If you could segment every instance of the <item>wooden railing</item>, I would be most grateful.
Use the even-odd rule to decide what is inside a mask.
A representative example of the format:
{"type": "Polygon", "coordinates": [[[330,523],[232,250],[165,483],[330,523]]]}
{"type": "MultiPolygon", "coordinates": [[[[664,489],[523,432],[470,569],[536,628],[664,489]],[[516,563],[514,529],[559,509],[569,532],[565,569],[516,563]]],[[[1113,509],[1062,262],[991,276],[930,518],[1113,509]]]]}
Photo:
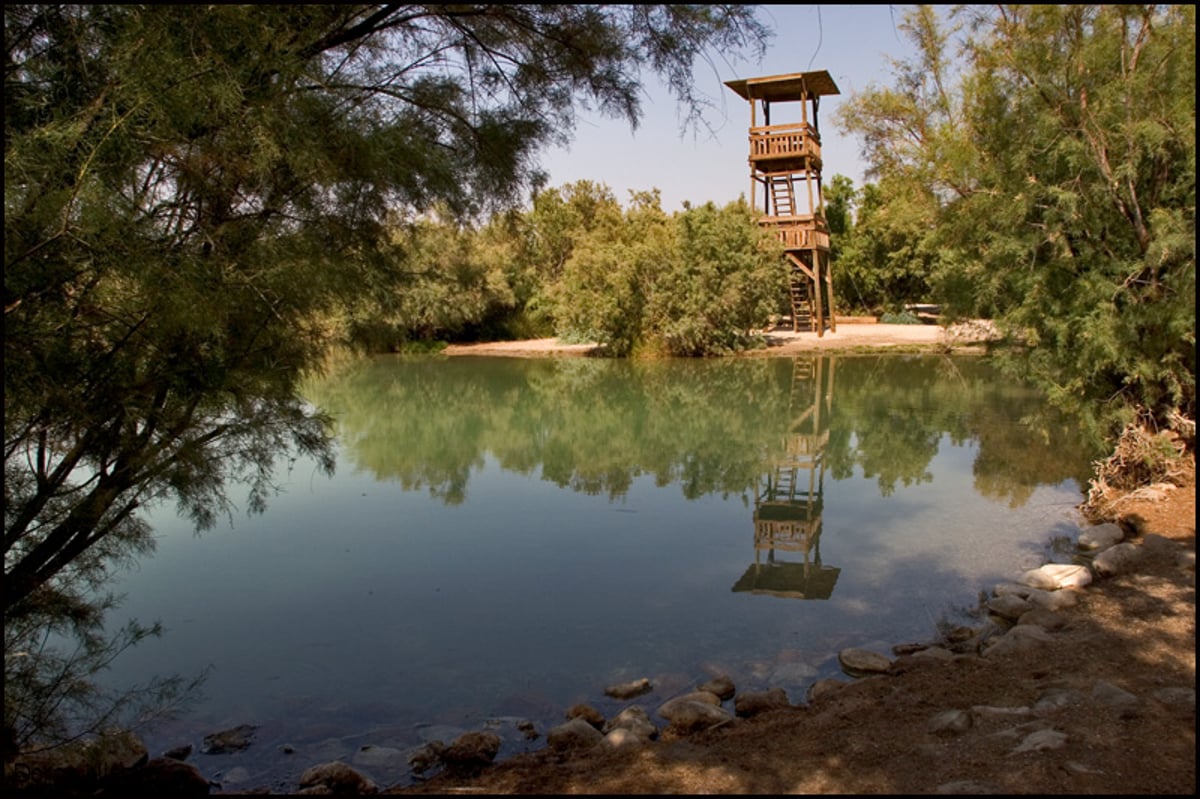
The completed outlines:
{"type": "Polygon", "coordinates": [[[750,161],[770,159],[806,157],[820,158],[820,146],[818,134],[812,125],[801,123],[751,127],[749,139],[750,143],[750,161]]]}
{"type": "Polygon", "coordinates": [[[759,219],[760,224],[771,229],[787,250],[811,249],[830,250],[830,234],[823,219],[811,216],[791,217],[764,216],[759,219]]]}

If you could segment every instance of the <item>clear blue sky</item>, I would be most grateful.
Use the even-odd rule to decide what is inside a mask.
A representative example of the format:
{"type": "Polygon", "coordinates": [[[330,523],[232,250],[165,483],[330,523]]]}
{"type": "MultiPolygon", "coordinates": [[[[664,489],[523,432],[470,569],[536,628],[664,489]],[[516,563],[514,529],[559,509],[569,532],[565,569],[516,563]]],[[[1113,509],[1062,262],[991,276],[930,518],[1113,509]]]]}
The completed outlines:
{"type": "MultiPolygon", "coordinates": [[[[848,95],[874,85],[891,86],[893,81],[888,59],[910,59],[914,49],[898,28],[906,7],[883,5],[766,5],[759,9],[759,18],[775,31],[761,63],[713,56],[711,65],[698,59],[694,86],[714,101],[717,109],[705,116],[714,133],[702,129],[681,139],[679,108],[655,74],[646,74],[642,121],[634,133],[626,121],[581,114],[570,149],[554,148],[543,154],[540,166],[549,173],[549,187],[584,179],[607,184],[624,204],[631,190],[661,189],[663,209],[669,213],[681,209],[683,201],[726,203],[749,191],[748,142],[750,104],[724,85],[725,81],[785,73],[824,70],[831,74],[841,94],[821,98],[819,115],[825,183],[836,174],[848,175],[856,187],[864,184],[859,141],[837,130],[832,114],[848,95]]],[[[780,115],[786,106],[777,106],[771,110],[780,115]]],[[[775,121],[792,121],[789,115],[775,121]]]]}

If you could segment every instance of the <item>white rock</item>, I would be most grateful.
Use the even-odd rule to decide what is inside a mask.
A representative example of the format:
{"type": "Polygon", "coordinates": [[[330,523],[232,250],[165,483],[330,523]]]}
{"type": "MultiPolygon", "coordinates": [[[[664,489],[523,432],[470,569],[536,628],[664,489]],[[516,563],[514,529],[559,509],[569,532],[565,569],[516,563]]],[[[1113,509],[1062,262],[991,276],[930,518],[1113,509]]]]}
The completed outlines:
{"type": "Polygon", "coordinates": [[[1036,569],[1026,571],[1018,582],[1031,587],[1046,590],[1058,590],[1064,588],[1081,588],[1089,584],[1092,580],[1091,574],[1086,566],[1070,564],[1046,564],[1036,569]]]}

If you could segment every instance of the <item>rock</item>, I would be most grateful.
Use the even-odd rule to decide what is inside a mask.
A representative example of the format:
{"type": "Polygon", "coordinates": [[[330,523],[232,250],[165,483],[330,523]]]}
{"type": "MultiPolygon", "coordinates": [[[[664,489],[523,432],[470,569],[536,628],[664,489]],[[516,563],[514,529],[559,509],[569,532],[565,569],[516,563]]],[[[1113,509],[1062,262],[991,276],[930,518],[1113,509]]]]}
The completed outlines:
{"type": "Polygon", "coordinates": [[[577,704],[570,707],[565,714],[566,719],[569,720],[576,718],[581,718],[588,723],[597,729],[601,729],[605,723],[605,717],[597,709],[585,704],[577,704]]]}
{"type": "Polygon", "coordinates": [[[658,729],[651,720],[646,710],[639,706],[631,706],[624,709],[615,717],[606,723],[602,731],[606,734],[618,729],[624,729],[649,740],[658,736],[658,729]]]}
{"type": "Polygon", "coordinates": [[[1116,523],[1107,522],[1090,527],[1082,531],[1078,539],[1078,546],[1084,550],[1104,550],[1124,540],[1124,532],[1116,523]]]}
{"type": "Polygon", "coordinates": [[[734,717],[730,712],[719,706],[699,699],[692,699],[687,695],[669,701],[658,709],[658,714],[667,720],[674,731],[686,733],[710,728],[733,721],[734,717]]]}
{"type": "Polygon", "coordinates": [[[170,749],[163,753],[162,757],[175,760],[186,761],[191,754],[193,750],[192,744],[186,744],[170,749]]]}
{"type": "Polygon", "coordinates": [[[338,761],[334,761],[311,767],[302,773],[299,782],[300,793],[317,794],[327,791],[334,794],[373,794],[378,792],[377,785],[347,764],[338,761]]]}
{"type": "Polygon", "coordinates": [[[1054,640],[1053,636],[1037,625],[1015,625],[1007,634],[992,640],[982,653],[984,657],[991,658],[1010,653],[1026,650],[1054,640]]]}
{"type": "Polygon", "coordinates": [[[887,672],[893,663],[890,658],[869,650],[854,648],[847,648],[838,653],[839,662],[844,672],[853,677],[858,677],[887,672]]]}
{"type": "Polygon", "coordinates": [[[1092,581],[1091,573],[1086,566],[1070,564],[1046,564],[1036,569],[1026,571],[1017,582],[1035,588],[1052,591],[1067,588],[1083,588],[1092,581]]]}
{"type": "Polygon", "coordinates": [[[661,705],[658,711],[659,715],[663,715],[663,708],[669,708],[675,704],[692,701],[715,706],[721,706],[721,700],[713,693],[706,691],[693,691],[673,698],[661,705]]]}
{"type": "Polygon", "coordinates": [[[648,678],[642,678],[629,682],[610,686],[604,689],[605,695],[621,700],[630,699],[649,692],[653,686],[648,678]]]}
{"type": "Polygon", "coordinates": [[[737,691],[734,683],[731,678],[725,675],[721,675],[706,682],[697,688],[701,691],[706,691],[715,695],[721,700],[725,701],[733,697],[737,691]]]}
{"type": "Polygon", "coordinates": [[[409,754],[407,761],[414,774],[420,774],[428,770],[441,762],[441,758],[446,749],[445,743],[435,740],[417,747],[409,754]]]}
{"type": "Polygon", "coordinates": [[[767,711],[790,707],[790,703],[785,691],[781,688],[777,687],[766,691],[754,692],[748,692],[738,695],[735,701],[735,714],[739,717],[747,718],[767,711]]]}
{"type": "Polygon", "coordinates": [[[539,734],[533,722],[527,719],[523,719],[516,722],[515,726],[524,736],[526,740],[533,740],[539,737],[539,734]]]}
{"type": "Polygon", "coordinates": [[[927,725],[927,729],[931,734],[939,736],[953,736],[960,735],[968,731],[972,725],[972,718],[970,714],[964,711],[956,709],[952,709],[939,713],[930,719],[927,725]]]}
{"type": "Polygon", "coordinates": [[[201,752],[207,754],[217,754],[238,751],[249,747],[252,742],[253,735],[257,727],[253,725],[239,725],[239,726],[208,735],[204,737],[201,752]]]}
{"type": "Polygon", "coordinates": [[[971,707],[970,711],[974,719],[981,720],[1009,720],[1017,718],[1023,718],[1033,715],[1033,710],[1029,707],[1024,706],[1008,707],[977,705],[971,707]]]}
{"type": "Polygon", "coordinates": [[[1066,743],[1068,736],[1061,731],[1050,729],[1044,729],[1033,732],[1026,736],[1018,746],[1013,750],[1012,754],[1031,751],[1042,751],[1061,748],[1066,743]]]}
{"type": "Polygon", "coordinates": [[[631,730],[623,728],[617,728],[612,730],[603,737],[602,743],[609,748],[622,748],[634,746],[643,746],[647,744],[649,739],[631,730]]]}
{"type": "Polygon", "coordinates": [[[824,697],[832,694],[848,684],[844,681],[833,678],[827,678],[818,680],[809,686],[806,698],[808,702],[812,703],[817,701],[824,697]]]}
{"type": "Polygon", "coordinates": [[[1032,625],[1040,627],[1048,631],[1061,630],[1067,625],[1068,621],[1065,617],[1046,609],[1040,608],[1034,608],[1021,615],[1017,621],[1019,625],[1032,625]]]}
{"type": "Polygon", "coordinates": [[[1183,718],[1195,718],[1195,689],[1191,687],[1177,687],[1166,687],[1153,691],[1152,696],[1158,701],[1168,706],[1175,716],[1183,718]]]}
{"type": "Polygon", "coordinates": [[[588,722],[581,718],[574,718],[562,724],[557,726],[548,731],[546,738],[549,747],[557,751],[582,750],[589,749],[597,745],[604,739],[604,735],[588,722]]]}
{"type": "Polygon", "coordinates": [[[969,626],[961,625],[948,630],[943,634],[944,640],[948,643],[961,643],[973,639],[977,634],[977,630],[969,626]]]}
{"type": "Polygon", "coordinates": [[[1112,707],[1127,708],[1139,705],[1140,701],[1137,696],[1105,680],[1100,680],[1093,685],[1092,698],[1101,703],[1112,707]]]}
{"type": "Polygon", "coordinates": [[[1066,688],[1050,688],[1034,703],[1033,710],[1039,714],[1048,714],[1077,704],[1082,701],[1082,696],[1076,691],[1066,688]]]}
{"type": "Polygon", "coordinates": [[[1033,605],[1052,612],[1075,606],[1078,602],[1079,598],[1078,592],[1071,590],[1056,590],[1050,591],[1030,588],[1025,598],[1033,605]]]}
{"type": "Polygon", "coordinates": [[[1141,553],[1137,545],[1126,542],[1109,548],[1098,554],[1093,561],[1093,567],[1099,576],[1110,577],[1133,570],[1140,559],[1141,553]]]}
{"type": "Polygon", "coordinates": [[[989,601],[986,606],[988,611],[1007,620],[1014,621],[1034,607],[1031,603],[1024,599],[1015,595],[998,596],[989,601]]]}
{"type": "Polygon", "coordinates": [[[448,768],[460,770],[476,770],[491,764],[500,750],[502,740],[499,735],[486,731],[471,731],[460,735],[441,753],[441,760],[448,768]]]}

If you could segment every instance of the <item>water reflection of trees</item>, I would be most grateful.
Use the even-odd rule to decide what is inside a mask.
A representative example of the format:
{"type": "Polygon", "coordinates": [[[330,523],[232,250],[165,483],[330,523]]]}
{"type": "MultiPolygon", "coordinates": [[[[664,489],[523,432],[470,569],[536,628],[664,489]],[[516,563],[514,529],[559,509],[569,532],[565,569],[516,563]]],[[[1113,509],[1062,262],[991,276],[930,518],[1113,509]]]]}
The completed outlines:
{"type": "MultiPolygon", "coordinates": [[[[354,466],[409,489],[423,489],[451,504],[464,500],[471,474],[490,456],[506,469],[591,494],[623,496],[638,476],[651,475],[659,486],[677,482],[688,499],[710,494],[753,496],[764,465],[783,454],[784,436],[790,424],[793,358],[647,361],[582,359],[376,358],[308,387],[309,398],[336,417],[344,451],[354,466]]],[[[977,441],[975,487],[986,496],[1021,505],[1036,486],[1072,479],[1085,483],[1091,452],[1068,420],[1051,411],[1036,391],[1002,378],[979,357],[885,355],[841,357],[824,458],[833,479],[847,479],[857,467],[888,496],[899,486],[930,480],[929,465],[944,438],[955,444],[977,441]]],[[[830,356],[800,359],[830,369],[830,356]]]]}

